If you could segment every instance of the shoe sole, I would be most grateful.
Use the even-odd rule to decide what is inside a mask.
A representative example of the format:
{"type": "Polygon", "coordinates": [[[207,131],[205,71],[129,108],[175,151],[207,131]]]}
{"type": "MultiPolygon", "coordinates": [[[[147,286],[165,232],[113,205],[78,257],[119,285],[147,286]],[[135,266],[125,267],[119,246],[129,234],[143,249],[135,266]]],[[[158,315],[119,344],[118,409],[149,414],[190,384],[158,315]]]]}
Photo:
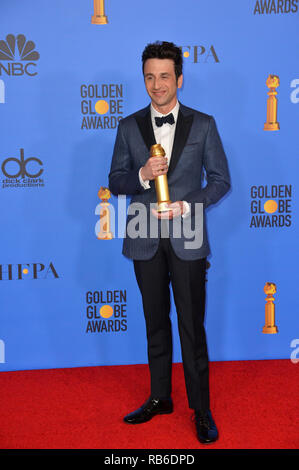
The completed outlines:
{"type": "Polygon", "coordinates": [[[158,415],[170,414],[173,413],[173,410],[169,410],[171,411],[158,412],[153,415],[148,419],[140,421],[126,421],[124,418],[124,422],[127,424],[140,424],[145,423],[149,421],[153,418],[158,415]]]}
{"type": "Polygon", "coordinates": [[[211,441],[207,441],[201,440],[197,437],[198,441],[202,444],[212,444],[216,442],[219,438],[219,437],[218,435],[216,439],[211,441]]]}

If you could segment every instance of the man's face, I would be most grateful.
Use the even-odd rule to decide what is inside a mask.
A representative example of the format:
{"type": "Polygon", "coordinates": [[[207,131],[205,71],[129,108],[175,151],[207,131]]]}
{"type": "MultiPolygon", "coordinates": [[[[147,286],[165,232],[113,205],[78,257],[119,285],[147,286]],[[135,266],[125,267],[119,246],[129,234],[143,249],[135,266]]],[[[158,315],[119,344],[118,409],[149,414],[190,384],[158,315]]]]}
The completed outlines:
{"type": "Polygon", "coordinates": [[[175,106],[177,99],[177,89],[181,88],[183,79],[182,75],[176,80],[174,65],[174,61],[170,59],[159,59],[155,58],[146,60],[144,67],[144,77],[146,89],[151,99],[153,105],[156,110],[163,114],[167,114],[175,106]]]}

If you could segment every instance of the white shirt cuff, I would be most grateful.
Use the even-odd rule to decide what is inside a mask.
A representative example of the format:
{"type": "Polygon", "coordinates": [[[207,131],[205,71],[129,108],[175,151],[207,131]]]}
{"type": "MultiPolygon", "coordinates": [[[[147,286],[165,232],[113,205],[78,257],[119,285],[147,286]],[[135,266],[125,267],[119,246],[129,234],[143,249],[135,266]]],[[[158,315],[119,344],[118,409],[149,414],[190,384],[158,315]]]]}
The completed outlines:
{"type": "Polygon", "coordinates": [[[150,187],[149,180],[143,180],[141,176],[141,167],[138,174],[139,175],[139,179],[141,186],[145,189],[150,189],[150,187]]]}
{"type": "Polygon", "coordinates": [[[183,200],[184,209],[184,213],[182,214],[182,218],[185,218],[190,212],[190,204],[188,202],[184,201],[183,200]]]}

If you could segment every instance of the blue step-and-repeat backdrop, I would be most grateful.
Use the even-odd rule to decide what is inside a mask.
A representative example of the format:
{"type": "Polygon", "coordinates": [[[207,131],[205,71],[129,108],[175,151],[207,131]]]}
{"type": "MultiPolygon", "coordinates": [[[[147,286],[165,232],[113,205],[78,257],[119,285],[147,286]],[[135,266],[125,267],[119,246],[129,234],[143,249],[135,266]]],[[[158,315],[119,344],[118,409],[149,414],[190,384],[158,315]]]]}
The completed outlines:
{"type": "MultiPolygon", "coordinates": [[[[137,0],[54,0],[50,2],[33,0],[0,0],[0,108],[1,124],[0,157],[0,371],[28,369],[147,363],[145,328],[141,301],[131,261],[121,255],[123,214],[130,200],[112,196],[109,200],[113,239],[98,240],[100,211],[104,208],[97,192],[107,186],[112,153],[119,120],[148,104],[141,68],[141,54],[146,44],[158,40],[172,41],[183,49],[184,60],[184,84],[178,95],[181,102],[215,117],[228,159],[233,187],[221,202],[207,210],[209,237],[212,249],[207,276],[207,309],[206,324],[210,359],[215,361],[285,358],[299,357],[298,298],[298,186],[299,156],[298,143],[299,87],[298,53],[299,0],[172,0],[144,2],[137,0]]],[[[175,307],[172,308],[175,362],[181,361],[175,307]]]]}

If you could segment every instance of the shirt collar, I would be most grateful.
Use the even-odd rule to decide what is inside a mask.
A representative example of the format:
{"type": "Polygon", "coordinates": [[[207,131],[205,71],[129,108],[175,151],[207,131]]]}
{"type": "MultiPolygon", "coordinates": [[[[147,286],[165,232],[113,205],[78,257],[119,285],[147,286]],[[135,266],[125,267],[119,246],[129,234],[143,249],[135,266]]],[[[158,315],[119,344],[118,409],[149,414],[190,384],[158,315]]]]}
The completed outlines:
{"type": "Polygon", "coordinates": [[[177,100],[176,104],[173,109],[168,112],[170,113],[164,114],[163,114],[159,112],[154,108],[152,104],[150,105],[151,111],[151,116],[153,122],[155,117],[160,117],[168,115],[171,113],[173,114],[175,122],[177,121],[177,118],[180,104],[177,100]]]}

